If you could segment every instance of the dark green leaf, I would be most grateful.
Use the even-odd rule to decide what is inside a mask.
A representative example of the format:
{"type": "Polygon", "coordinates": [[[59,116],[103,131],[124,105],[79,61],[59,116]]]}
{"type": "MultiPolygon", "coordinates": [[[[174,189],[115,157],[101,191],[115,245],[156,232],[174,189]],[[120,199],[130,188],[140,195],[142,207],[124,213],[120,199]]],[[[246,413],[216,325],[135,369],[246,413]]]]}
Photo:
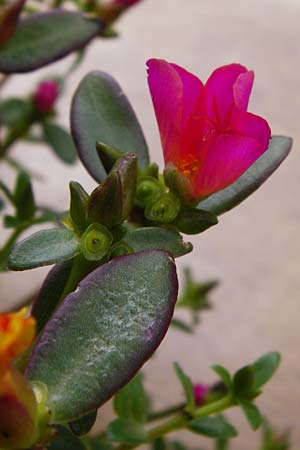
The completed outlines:
{"type": "Polygon", "coordinates": [[[35,206],[34,197],[31,184],[29,175],[25,172],[20,172],[18,175],[13,195],[13,201],[15,205],[17,212],[17,218],[21,220],[26,220],[30,219],[34,216],[35,210],[35,206]]]}
{"type": "Polygon", "coordinates": [[[64,262],[56,264],[50,271],[43,283],[37,298],[34,303],[32,309],[32,314],[35,318],[37,322],[37,333],[38,335],[55,310],[63,292],[71,271],[72,263],[72,259],[64,262]]]}
{"type": "Polygon", "coordinates": [[[26,375],[32,380],[40,380],[48,386],[48,405],[53,412],[55,421],[71,421],[96,409],[127,383],[153,353],[159,345],[167,330],[171,320],[177,295],[177,280],[174,262],[167,253],[158,251],[148,251],[119,257],[97,268],[82,281],[76,291],[65,298],[43,330],[31,357],[26,375]]]}
{"type": "Polygon", "coordinates": [[[173,318],[171,324],[171,326],[181,331],[185,332],[189,334],[192,334],[193,332],[193,328],[191,327],[181,320],[180,320],[177,318],[173,318]]]}
{"type": "Polygon", "coordinates": [[[117,415],[121,418],[131,419],[136,422],[145,423],[147,419],[148,409],[148,398],[143,387],[142,376],[141,374],[138,374],[121,390],[117,393],[114,399],[114,408],[117,415]]]}
{"type": "Polygon", "coordinates": [[[225,420],[223,416],[216,416],[214,417],[208,417],[201,419],[195,419],[191,421],[188,428],[192,431],[199,434],[209,437],[216,438],[220,438],[224,439],[237,436],[237,432],[233,426],[225,420]]]}
{"type": "Polygon", "coordinates": [[[84,232],[87,226],[87,205],[89,197],[83,187],[77,182],[71,181],[69,185],[70,193],[70,215],[75,232],[80,235],[84,232]]]}
{"type": "Polygon", "coordinates": [[[0,211],[1,211],[5,208],[5,204],[4,200],[0,197],[0,211]]]}
{"type": "Polygon", "coordinates": [[[167,450],[168,447],[167,444],[166,440],[162,437],[158,437],[160,438],[155,439],[152,445],[152,450],[167,450]]]}
{"type": "Polygon", "coordinates": [[[120,176],[117,172],[111,172],[108,176],[90,195],[87,207],[88,217],[91,222],[100,223],[106,227],[109,228],[122,223],[123,200],[122,199],[122,188],[120,176]]]}
{"type": "Polygon", "coordinates": [[[69,426],[74,435],[78,435],[78,436],[87,434],[92,428],[97,418],[97,411],[95,411],[77,420],[70,423],[69,422],[69,426]]]}
{"type": "Polygon", "coordinates": [[[227,450],[229,446],[229,439],[227,438],[217,438],[215,442],[215,450],[227,450]]]}
{"type": "Polygon", "coordinates": [[[242,368],[236,372],[233,378],[233,392],[236,398],[241,400],[245,399],[249,399],[253,397],[254,385],[254,371],[252,366],[249,365],[242,368]]]}
{"type": "Polygon", "coordinates": [[[187,404],[187,408],[186,408],[189,412],[193,412],[196,406],[193,385],[189,377],[184,373],[182,369],[178,363],[174,363],[174,367],[178,378],[184,390],[185,395],[187,404]]]}
{"type": "Polygon", "coordinates": [[[119,150],[106,144],[99,141],[97,141],[96,146],[97,153],[106,172],[109,173],[112,168],[118,159],[123,156],[123,153],[119,150]]]}
{"type": "Polygon", "coordinates": [[[0,117],[1,123],[5,126],[17,126],[22,123],[27,122],[31,116],[33,107],[31,103],[22,99],[16,98],[10,98],[5,100],[0,103],[0,117]]]}
{"type": "Polygon", "coordinates": [[[226,368],[220,365],[213,365],[212,368],[219,376],[227,388],[230,389],[232,384],[230,373],[228,372],[226,368]]]}
{"type": "Polygon", "coordinates": [[[185,308],[189,308],[194,311],[206,310],[211,308],[208,296],[214,288],[218,285],[218,281],[215,280],[203,282],[199,282],[193,278],[190,268],[184,268],[184,275],[185,278],[184,283],[184,287],[183,291],[178,300],[176,307],[185,308]]]}
{"type": "Polygon", "coordinates": [[[228,187],[212,195],[205,200],[199,203],[198,208],[205,210],[217,215],[223,214],[236,206],[244,200],[260,187],[279,166],[290,152],[292,145],[292,138],[281,136],[273,136],[270,142],[269,148],[244,174],[228,187]]]}
{"type": "Polygon", "coordinates": [[[280,362],[280,354],[277,352],[271,352],[264,355],[255,361],[253,365],[254,373],[254,387],[257,389],[266,383],[271,378],[278,367],[280,362]]]}
{"type": "Polygon", "coordinates": [[[62,426],[57,426],[57,434],[55,438],[46,446],[47,450],[86,450],[86,448],[79,438],[77,437],[73,434],[66,428],[62,426]]]}
{"type": "Polygon", "coordinates": [[[54,151],[57,156],[64,162],[68,164],[75,164],[77,156],[76,149],[74,145],[73,140],[69,133],[63,128],[55,124],[49,123],[43,123],[44,139],[48,144],[54,151]]]}
{"type": "Polygon", "coordinates": [[[80,245],[78,240],[72,231],[59,228],[55,228],[55,229],[43,230],[36,233],[17,244],[12,251],[8,260],[8,267],[12,270],[25,270],[52,264],[70,259],[80,252],[80,245]]]}
{"type": "Polygon", "coordinates": [[[71,114],[71,125],[73,137],[78,150],[79,156],[88,172],[99,182],[103,180],[106,176],[106,172],[97,153],[96,146],[97,141],[118,149],[124,153],[132,152],[138,155],[140,167],[144,167],[149,163],[147,145],[143,134],[134,112],[125,95],[116,81],[109,75],[103,72],[94,71],[88,74],[81,82],[75,94],[72,105],[71,114]]]}
{"type": "Polygon", "coordinates": [[[157,227],[146,227],[144,228],[139,228],[129,231],[124,238],[125,242],[136,252],[145,250],[156,249],[164,250],[170,252],[175,258],[186,254],[192,251],[192,244],[184,242],[180,234],[177,232],[157,227]]]}
{"type": "Polygon", "coordinates": [[[240,401],[239,404],[243,411],[249,423],[253,430],[257,429],[261,426],[262,422],[262,418],[259,410],[256,406],[256,405],[250,402],[244,401],[240,401]]]}
{"type": "Polygon", "coordinates": [[[134,202],[136,189],[137,173],[137,156],[133,153],[129,153],[119,159],[112,168],[112,172],[118,173],[120,177],[122,193],[122,220],[127,219],[131,211],[134,202]]]}
{"type": "Polygon", "coordinates": [[[106,437],[102,436],[92,437],[88,436],[84,436],[82,437],[81,438],[82,442],[84,443],[87,449],[88,450],[113,450],[113,446],[112,444],[106,437]]]}
{"type": "Polygon", "coordinates": [[[146,442],[147,438],[147,434],[142,425],[129,419],[125,419],[117,419],[112,422],[108,425],[107,431],[107,435],[110,440],[120,442],[131,445],[137,445],[146,442]]]}
{"type": "Polygon", "coordinates": [[[203,210],[190,208],[183,208],[179,213],[174,222],[174,224],[180,232],[191,235],[201,233],[218,223],[217,217],[213,214],[209,212],[203,210]]]}
{"type": "Polygon", "coordinates": [[[103,24],[99,21],[87,19],[77,13],[68,11],[56,10],[56,11],[32,15],[20,21],[16,31],[12,38],[1,47],[0,52],[0,71],[7,74],[14,73],[28,72],[39,68],[57,60],[78,49],[84,46],[94,37],[103,30],[103,24]]]}

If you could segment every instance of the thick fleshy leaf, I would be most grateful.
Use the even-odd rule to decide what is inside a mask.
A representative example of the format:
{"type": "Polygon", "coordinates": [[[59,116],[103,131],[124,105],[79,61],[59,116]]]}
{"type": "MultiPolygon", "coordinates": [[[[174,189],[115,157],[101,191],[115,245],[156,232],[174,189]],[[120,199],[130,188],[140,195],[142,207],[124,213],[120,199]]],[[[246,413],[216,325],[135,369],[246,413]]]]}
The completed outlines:
{"type": "Polygon", "coordinates": [[[170,252],[175,257],[182,256],[192,251],[192,244],[184,242],[181,235],[177,232],[157,227],[146,227],[129,231],[124,238],[124,241],[136,252],[153,249],[160,250],[164,250],[170,252]]]}
{"type": "Polygon", "coordinates": [[[55,228],[55,229],[43,230],[36,233],[17,244],[12,251],[8,260],[8,267],[12,270],[25,270],[52,264],[70,259],[80,252],[80,245],[78,240],[72,231],[59,228],[55,228]]]}
{"type": "Polygon", "coordinates": [[[292,146],[292,138],[281,136],[273,136],[268,149],[244,174],[228,187],[216,193],[199,203],[198,208],[205,210],[217,215],[223,214],[236,206],[244,200],[263,184],[267,179],[277,168],[288,155],[292,146]]]}
{"type": "Polygon", "coordinates": [[[20,21],[13,37],[0,48],[0,71],[7,74],[14,73],[28,72],[37,69],[55,61],[84,46],[94,37],[103,30],[104,26],[100,21],[86,19],[80,14],[68,11],[57,10],[52,12],[32,15],[20,21]]]}
{"type": "Polygon", "coordinates": [[[149,251],[119,257],[99,267],[87,276],[79,285],[77,291],[66,297],[42,332],[27,367],[27,375],[29,379],[43,381],[48,387],[48,405],[53,412],[54,422],[74,420],[96,409],[129,381],[156,349],[166,333],[173,313],[177,295],[177,280],[174,262],[167,252],[149,251]]]}
{"type": "Polygon", "coordinates": [[[137,154],[139,164],[142,168],[146,167],[149,162],[148,151],[144,136],[133,109],[118,83],[109,75],[103,72],[97,71],[89,73],[81,82],[74,96],[71,111],[71,124],[72,134],[78,150],[79,156],[87,170],[96,181],[102,181],[106,176],[106,172],[96,150],[96,142],[99,141],[105,144],[116,148],[125,153],[131,152],[137,154]]]}
{"type": "Polygon", "coordinates": [[[49,123],[44,123],[43,127],[44,135],[45,140],[49,146],[53,149],[56,155],[64,162],[68,164],[72,164],[75,163],[77,156],[76,149],[72,139],[68,132],[63,128],[55,124],[49,123]]]}
{"type": "Polygon", "coordinates": [[[38,335],[53,313],[60,299],[70,274],[73,261],[69,260],[57,264],[51,269],[44,281],[37,297],[33,305],[31,314],[35,317],[37,325],[37,333],[38,335]]]}

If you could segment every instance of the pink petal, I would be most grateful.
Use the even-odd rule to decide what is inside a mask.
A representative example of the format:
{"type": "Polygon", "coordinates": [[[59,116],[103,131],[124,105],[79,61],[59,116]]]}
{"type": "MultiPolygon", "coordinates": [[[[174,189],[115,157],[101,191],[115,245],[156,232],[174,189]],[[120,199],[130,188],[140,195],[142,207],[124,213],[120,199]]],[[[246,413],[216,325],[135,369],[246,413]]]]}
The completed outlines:
{"type": "Polygon", "coordinates": [[[182,68],[174,64],[171,64],[163,60],[151,59],[147,62],[148,70],[148,82],[160,133],[164,154],[165,163],[177,161],[184,132],[187,122],[194,109],[200,95],[203,89],[203,85],[199,79],[182,68]]]}
{"type": "Polygon", "coordinates": [[[229,65],[223,66],[215,70],[208,79],[205,85],[207,115],[220,124],[226,122],[228,114],[235,100],[234,95],[234,86],[240,75],[246,73],[247,69],[243,66],[238,64],[231,64],[229,65]]]}
{"type": "Polygon", "coordinates": [[[246,71],[248,72],[241,73],[236,80],[233,86],[233,90],[234,102],[236,106],[242,110],[247,110],[249,99],[251,92],[254,80],[254,71],[246,71]]]}
{"type": "Polygon", "coordinates": [[[271,130],[266,120],[254,114],[243,111],[241,111],[236,108],[232,112],[230,123],[230,132],[238,135],[250,137],[256,139],[261,145],[262,149],[267,150],[271,136],[271,130]]]}
{"type": "Polygon", "coordinates": [[[194,181],[194,193],[196,198],[204,197],[224,188],[231,184],[245,172],[261,155],[265,150],[257,140],[250,137],[223,134],[211,139],[206,149],[206,153],[202,161],[202,166],[199,170],[194,181]]]}

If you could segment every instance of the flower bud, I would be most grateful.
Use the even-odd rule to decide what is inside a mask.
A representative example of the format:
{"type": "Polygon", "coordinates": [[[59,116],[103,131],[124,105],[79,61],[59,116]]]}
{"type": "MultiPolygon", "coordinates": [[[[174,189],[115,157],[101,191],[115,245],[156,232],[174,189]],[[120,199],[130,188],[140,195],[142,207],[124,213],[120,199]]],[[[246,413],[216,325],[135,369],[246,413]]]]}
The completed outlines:
{"type": "Polygon", "coordinates": [[[145,217],[149,220],[154,222],[163,223],[169,223],[174,221],[179,212],[181,205],[179,199],[170,193],[165,193],[158,199],[152,203],[150,203],[146,206],[145,213],[145,217]]]}
{"type": "Polygon", "coordinates": [[[47,113],[52,110],[58,96],[59,90],[57,82],[53,80],[45,80],[40,83],[37,87],[33,95],[33,100],[36,108],[38,112],[43,113],[47,113]]]}
{"type": "Polygon", "coordinates": [[[143,176],[138,178],[136,193],[136,200],[139,206],[145,207],[149,203],[153,202],[160,197],[163,192],[163,188],[157,179],[151,176],[143,176]]]}
{"type": "Polygon", "coordinates": [[[207,385],[201,384],[194,384],[193,388],[194,392],[194,395],[196,406],[200,406],[204,404],[206,393],[208,392],[209,388],[207,385]]]}
{"type": "Polygon", "coordinates": [[[81,246],[84,257],[88,260],[93,261],[101,260],[105,256],[107,255],[113,242],[113,236],[103,225],[95,223],[89,226],[81,238],[81,246]]]}

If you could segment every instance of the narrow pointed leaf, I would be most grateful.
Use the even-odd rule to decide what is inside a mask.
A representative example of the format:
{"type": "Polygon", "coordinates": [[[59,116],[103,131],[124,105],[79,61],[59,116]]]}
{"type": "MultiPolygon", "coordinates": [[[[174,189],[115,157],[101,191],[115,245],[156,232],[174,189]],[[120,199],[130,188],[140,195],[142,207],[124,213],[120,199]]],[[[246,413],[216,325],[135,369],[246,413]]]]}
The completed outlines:
{"type": "Polygon", "coordinates": [[[261,426],[262,422],[262,417],[259,410],[256,405],[250,402],[244,401],[240,401],[239,404],[243,411],[248,422],[253,430],[257,429],[261,426]]]}
{"type": "Polygon", "coordinates": [[[73,99],[71,111],[71,127],[72,133],[80,158],[86,169],[97,182],[102,181],[106,176],[106,172],[96,149],[96,142],[99,141],[107,145],[115,148],[124,153],[132,152],[138,155],[139,164],[143,169],[149,162],[148,151],[146,142],[144,136],[133,109],[118,83],[109,75],[103,72],[98,71],[94,71],[85,76],[78,88],[73,99]]]}
{"type": "Polygon", "coordinates": [[[270,142],[269,148],[245,173],[232,184],[226,188],[212,195],[205,200],[199,203],[198,208],[205,210],[217,215],[223,214],[236,206],[244,200],[260,187],[279,166],[288,155],[292,146],[292,139],[284,136],[273,136],[270,142]]]}
{"type": "Polygon", "coordinates": [[[32,380],[40,380],[48,386],[48,405],[53,412],[54,421],[72,421],[96,409],[129,381],[156,349],[165,335],[171,320],[177,295],[177,280],[174,262],[167,253],[158,251],[148,251],[119,257],[99,267],[87,276],[79,285],[77,291],[67,296],[52,317],[42,332],[29,362],[26,375],[32,380]]]}
{"type": "Polygon", "coordinates": [[[12,251],[8,260],[8,267],[12,270],[25,270],[52,264],[70,259],[80,252],[80,247],[79,242],[73,232],[65,229],[55,228],[56,229],[43,230],[36,233],[17,244],[12,251]]]}
{"type": "Polygon", "coordinates": [[[175,257],[182,256],[192,251],[192,244],[188,242],[184,242],[181,235],[177,232],[157,227],[147,227],[129,231],[124,238],[124,241],[136,252],[146,250],[157,249],[168,251],[175,257]]]}
{"type": "Polygon", "coordinates": [[[84,46],[94,37],[103,30],[103,24],[99,21],[86,19],[81,15],[77,13],[68,11],[54,10],[56,11],[32,15],[27,18],[20,20],[13,37],[0,48],[0,71],[7,74],[14,73],[28,72],[37,69],[55,61],[84,46]]]}
{"type": "Polygon", "coordinates": [[[174,363],[174,367],[176,372],[176,374],[183,388],[185,394],[187,405],[189,412],[191,412],[195,409],[196,405],[194,391],[193,385],[190,379],[184,372],[178,363],[174,363]]]}
{"type": "Polygon", "coordinates": [[[124,388],[117,393],[114,399],[114,409],[119,418],[124,418],[131,419],[136,422],[141,423],[145,423],[147,419],[149,403],[148,398],[144,389],[142,378],[142,374],[137,374],[124,388]]]}

